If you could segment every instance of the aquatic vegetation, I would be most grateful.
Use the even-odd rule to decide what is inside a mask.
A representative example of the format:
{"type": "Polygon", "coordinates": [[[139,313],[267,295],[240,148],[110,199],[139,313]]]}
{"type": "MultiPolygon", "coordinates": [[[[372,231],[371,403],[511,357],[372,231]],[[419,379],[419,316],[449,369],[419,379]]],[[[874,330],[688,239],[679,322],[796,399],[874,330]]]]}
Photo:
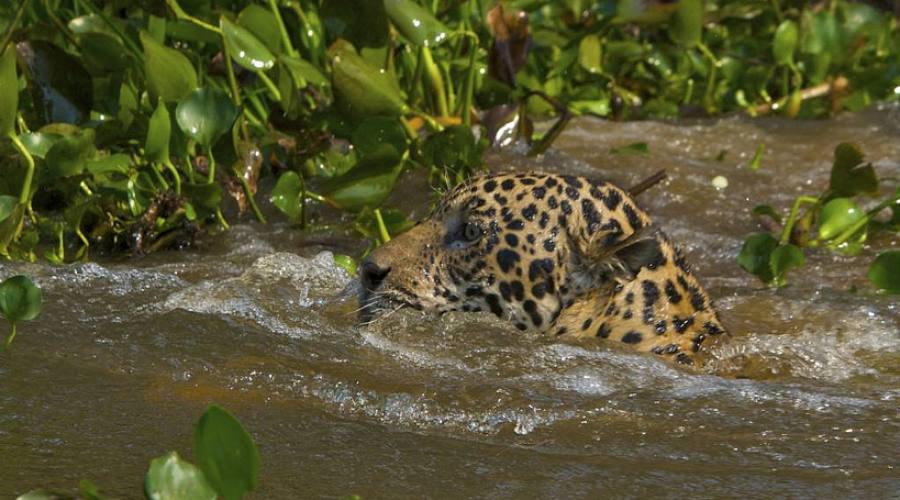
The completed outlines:
{"type": "Polygon", "coordinates": [[[42,305],[42,290],[34,284],[31,279],[25,276],[17,275],[6,279],[0,285],[0,312],[10,325],[10,332],[4,341],[0,343],[0,353],[4,352],[11,344],[16,336],[16,326],[18,322],[34,320],[40,313],[42,305]]]}
{"type": "MultiPolygon", "coordinates": [[[[354,214],[346,228],[360,230],[374,220],[377,231],[359,231],[376,245],[391,233],[383,206],[402,171],[423,169],[436,189],[450,188],[480,168],[484,146],[526,141],[531,155],[545,151],[573,115],[588,114],[614,118],[669,117],[742,111],[752,114],[778,112],[793,116],[823,116],[842,109],[858,109],[876,100],[896,99],[899,82],[897,19],[864,4],[841,1],[810,5],[804,2],[601,2],[520,0],[501,3],[397,0],[360,4],[344,0],[236,2],[170,0],[137,4],[100,3],[90,0],[18,1],[0,8],[0,164],[0,254],[33,261],[39,254],[54,263],[83,259],[92,251],[130,251],[137,254],[189,244],[199,229],[229,226],[225,214],[249,212],[261,223],[260,179],[278,178],[268,198],[287,218],[306,228],[316,224],[321,210],[309,210],[311,203],[354,214]],[[537,133],[532,122],[539,117],[556,120],[548,130],[537,133]]],[[[394,214],[399,229],[407,225],[400,214],[394,214]]]]}
{"type": "MultiPolygon", "coordinates": [[[[198,464],[194,464],[182,458],[174,451],[152,461],[144,481],[144,495],[151,500],[211,500],[217,498],[229,500],[242,498],[257,487],[260,458],[255,443],[239,421],[229,412],[213,404],[203,414],[195,427],[194,436],[194,455],[198,464]]],[[[104,497],[94,483],[83,479],[78,486],[81,497],[91,500],[98,500],[104,497]]],[[[19,497],[20,500],[40,500],[60,497],[40,490],[34,490],[19,497]]]]}
{"type": "MultiPolygon", "coordinates": [[[[867,210],[863,210],[855,199],[861,196],[879,196],[879,180],[871,163],[866,163],[859,147],[850,143],[841,143],[835,149],[829,185],[819,196],[798,196],[793,203],[788,215],[784,222],[778,211],[768,205],[757,205],[752,213],[764,219],[772,230],[751,235],[746,240],[737,259],[742,268],[768,284],[783,286],[786,282],[788,270],[805,265],[804,248],[823,247],[843,254],[854,255],[859,253],[870,234],[881,231],[900,232],[900,188],[867,210]],[[879,217],[883,213],[890,217],[879,217]]],[[[868,274],[875,286],[891,293],[900,293],[900,251],[885,251],[873,261],[868,274]]]]}

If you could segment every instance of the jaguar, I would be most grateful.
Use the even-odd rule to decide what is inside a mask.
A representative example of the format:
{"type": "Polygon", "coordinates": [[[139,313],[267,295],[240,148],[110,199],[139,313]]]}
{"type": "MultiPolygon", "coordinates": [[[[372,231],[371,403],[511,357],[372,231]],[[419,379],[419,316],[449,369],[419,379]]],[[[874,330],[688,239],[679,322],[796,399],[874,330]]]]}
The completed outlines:
{"type": "Polygon", "coordinates": [[[389,311],[404,307],[439,314],[455,311],[488,311],[519,328],[562,337],[595,337],[660,357],[671,363],[701,367],[708,357],[709,348],[727,335],[712,302],[687,263],[683,255],[626,190],[606,181],[575,176],[533,173],[508,173],[475,176],[444,195],[430,217],[373,251],[358,267],[362,293],[360,297],[362,320],[369,321],[389,311]]]}

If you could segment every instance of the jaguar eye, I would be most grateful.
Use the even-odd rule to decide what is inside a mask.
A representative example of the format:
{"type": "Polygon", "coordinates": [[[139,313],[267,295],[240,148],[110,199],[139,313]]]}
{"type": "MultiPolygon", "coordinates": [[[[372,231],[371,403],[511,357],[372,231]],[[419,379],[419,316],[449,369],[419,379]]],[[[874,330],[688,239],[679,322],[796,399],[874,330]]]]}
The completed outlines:
{"type": "Polygon", "coordinates": [[[483,232],[481,228],[477,225],[473,223],[466,223],[463,227],[462,233],[463,239],[467,242],[474,242],[481,238],[483,232]]]}

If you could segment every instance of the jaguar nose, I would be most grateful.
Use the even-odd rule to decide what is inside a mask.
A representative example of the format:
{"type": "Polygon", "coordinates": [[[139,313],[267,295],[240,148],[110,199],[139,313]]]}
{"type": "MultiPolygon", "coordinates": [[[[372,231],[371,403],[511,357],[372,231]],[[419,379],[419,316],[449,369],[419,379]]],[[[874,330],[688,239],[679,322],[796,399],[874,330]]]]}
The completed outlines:
{"type": "Polygon", "coordinates": [[[377,289],[387,276],[391,269],[390,267],[381,267],[375,262],[369,259],[367,259],[361,264],[359,272],[361,281],[364,288],[371,291],[377,289]]]}

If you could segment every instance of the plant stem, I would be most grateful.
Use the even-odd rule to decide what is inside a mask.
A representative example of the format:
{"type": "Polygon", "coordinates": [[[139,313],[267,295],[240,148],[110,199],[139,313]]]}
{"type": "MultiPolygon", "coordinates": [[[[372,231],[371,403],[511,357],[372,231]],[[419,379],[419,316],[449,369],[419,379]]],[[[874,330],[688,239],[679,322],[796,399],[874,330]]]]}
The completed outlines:
{"type": "Polygon", "coordinates": [[[268,4],[271,11],[276,19],[283,44],[288,55],[292,57],[297,57],[298,54],[293,46],[282,17],[279,9],[275,0],[268,0],[268,4]]]}
{"type": "Polygon", "coordinates": [[[8,26],[0,42],[0,54],[3,54],[12,37],[13,33],[18,25],[24,12],[24,10],[30,0],[22,0],[18,8],[12,21],[8,26]]]}
{"type": "Polygon", "coordinates": [[[478,48],[478,40],[476,36],[473,41],[470,41],[470,46],[469,67],[466,75],[465,86],[462,92],[461,117],[463,126],[471,127],[471,113],[473,96],[475,83],[476,63],[478,48]]]}
{"type": "Polygon", "coordinates": [[[30,197],[32,180],[34,175],[35,167],[35,163],[32,156],[25,146],[14,132],[10,132],[9,137],[17,149],[23,156],[26,160],[27,166],[27,170],[20,194],[19,203],[23,205],[30,205],[30,197]]]}
{"type": "Polygon", "coordinates": [[[256,73],[257,75],[267,88],[273,100],[277,102],[281,102],[282,98],[281,94],[277,87],[267,75],[262,70],[256,73]]]}
{"type": "Polygon", "coordinates": [[[375,216],[382,244],[388,243],[391,239],[387,229],[384,223],[380,209],[375,208],[374,212],[374,216],[375,216]]]}
{"type": "Polygon", "coordinates": [[[221,30],[217,27],[205,22],[186,13],[180,6],[176,0],[166,0],[166,3],[175,14],[178,19],[186,20],[200,27],[218,34],[222,34],[221,30]]]}
{"type": "Polygon", "coordinates": [[[207,151],[208,155],[209,163],[208,169],[207,184],[212,184],[215,178],[216,164],[211,145],[209,146],[207,151]]]}
{"type": "Polygon", "coordinates": [[[243,188],[246,197],[251,207],[252,212],[258,221],[265,224],[267,222],[265,218],[261,212],[256,202],[253,194],[247,181],[243,176],[239,175],[238,178],[243,188]]]}
{"type": "Polygon", "coordinates": [[[175,193],[180,196],[181,193],[181,182],[179,173],[174,165],[168,158],[164,164],[165,166],[173,176],[175,185],[175,193]]]}
{"type": "Polygon", "coordinates": [[[10,322],[11,328],[10,334],[8,336],[4,344],[0,346],[0,353],[4,352],[11,344],[14,339],[16,335],[16,322],[10,322]]]}
{"type": "Polygon", "coordinates": [[[784,245],[788,243],[797,217],[800,206],[804,203],[818,204],[820,202],[819,198],[807,196],[799,196],[795,201],[792,207],[788,218],[783,228],[779,244],[784,245]]]}
{"type": "Polygon", "coordinates": [[[425,77],[432,91],[436,104],[438,115],[444,117],[449,116],[446,94],[443,80],[440,70],[434,61],[429,47],[422,47],[422,60],[425,72],[425,77]]]}

